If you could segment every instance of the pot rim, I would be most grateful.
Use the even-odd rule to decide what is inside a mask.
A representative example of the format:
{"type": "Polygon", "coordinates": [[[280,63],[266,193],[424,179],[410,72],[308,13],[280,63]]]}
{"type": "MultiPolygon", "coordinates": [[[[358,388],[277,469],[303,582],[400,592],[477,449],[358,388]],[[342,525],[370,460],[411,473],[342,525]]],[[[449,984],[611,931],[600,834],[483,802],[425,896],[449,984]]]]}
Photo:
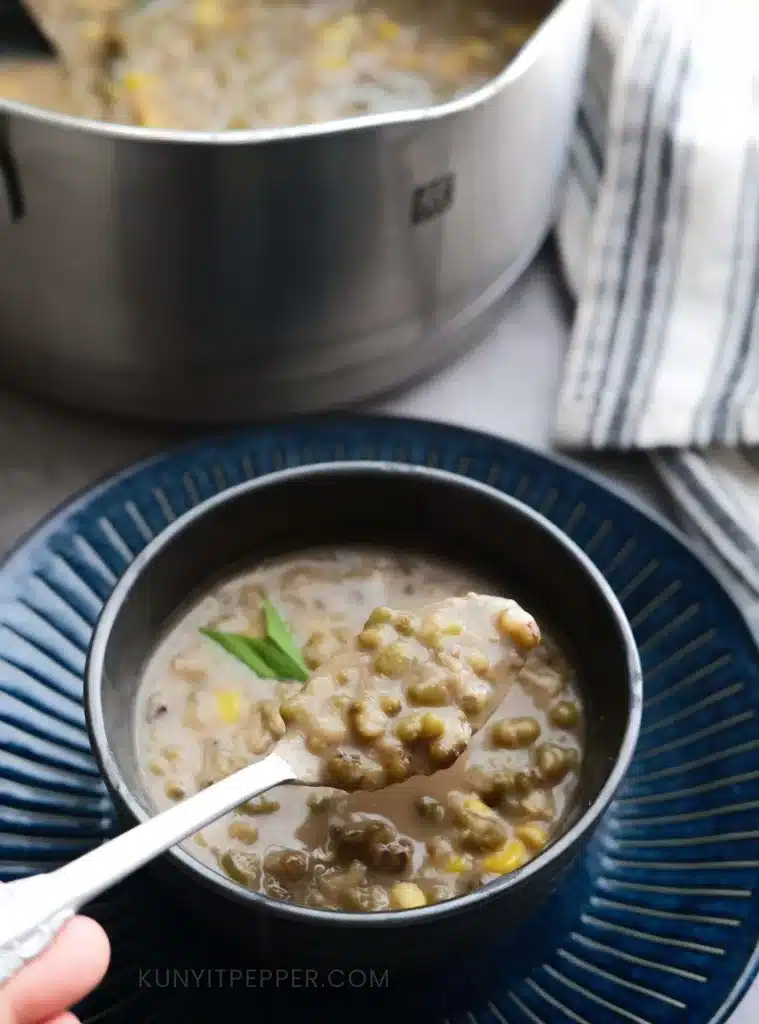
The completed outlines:
{"type": "Polygon", "coordinates": [[[626,657],[629,710],[625,730],[615,760],[600,791],[569,830],[523,867],[475,891],[443,902],[398,913],[391,911],[361,914],[317,909],[273,900],[262,894],[245,889],[196,859],[178,845],[163,855],[206,886],[233,900],[286,919],[341,927],[368,928],[422,924],[431,918],[447,917],[475,907],[480,903],[522,886],[553,862],[562,859],[592,831],[609,807],[632,761],[641,727],[643,700],[643,677],[637,647],[631,627],[617,597],[598,568],[580,548],[556,526],[530,507],[489,485],[442,470],[385,461],[323,463],[285,469],[241,483],[207,499],[180,516],[140,552],[117,583],[103,607],[96,624],[88,652],[84,677],[84,710],[93,753],[110,792],[136,822],[142,823],[150,817],[126,782],[110,744],[102,706],[102,680],[107,646],[123,605],[140,577],[149,572],[156,555],[183,533],[219,507],[248,493],[277,487],[286,482],[315,477],[377,475],[414,476],[465,489],[491,500],[496,500],[536,526],[564,548],[597,589],[613,614],[626,657]]]}
{"type": "Polygon", "coordinates": [[[590,0],[555,0],[555,5],[523,47],[497,76],[466,96],[434,106],[333,120],[309,125],[296,125],[277,128],[216,131],[188,131],[156,129],[110,123],[93,119],[55,113],[42,108],[19,102],[0,99],[0,116],[14,115],[48,127],[71,128],[86,134],[117,140],[177,144],[237,146],[275,142],[291,142],[303,139],[326,137],[394,126],[409,127],[442,120],[470,110],[488,101],[523,75],[535,62],[547,35],[558,31],[563,13],[571,7],[583,5],[589,9],[590,0]]]}

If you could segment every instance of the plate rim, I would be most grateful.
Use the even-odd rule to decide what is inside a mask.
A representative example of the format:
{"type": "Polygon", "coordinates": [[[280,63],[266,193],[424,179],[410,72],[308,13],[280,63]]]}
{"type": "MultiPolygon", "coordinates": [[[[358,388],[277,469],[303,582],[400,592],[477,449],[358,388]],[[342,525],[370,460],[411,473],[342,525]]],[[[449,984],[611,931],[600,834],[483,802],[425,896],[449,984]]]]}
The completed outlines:
{"type": "Polygon", "coordinates": [[[622,503],[627,505],[664,531],[670,538],[680,544],[716,582],[750,634],[759,654],[759,631],[740,607],[720,569],[712,565],[697,546],[680,527],[615,480],[608,479],[601,471],[584,465],[564,451],[545,450],[523,441],[501,436],[485,429],[471,427],[430,417],[397,416],[391,413],[377,412],[367,413],[346,411],[315,413],[267,419],[199,435],[98,475],[91,483],[75,489],[21,533],[0,558],[0,577],[12,570],[16,559],[31,542],[43,538],[60,518],[71,513],[113,486],[165,460],[190,453],[193,449],[223,446],[235,439],[242,439],[247,435],[314,423],[339,424],[364,423],[393,423],[410,428],[434,428],[505,445],[546,461],[581,478],[607,492],[622,503]]]}
{"type": "MultiPolygon", "coordinates": [[[[73,516],[110,489],[163,462],[189,454],[194,450],[228,446],[229,442],[284,429],[307,428],[309,424],[323,424],[350,429],[351,425],[363,424],[379,427],[390,424],[408,428],[438,429],[452,436],[458,435],[504,446],[548,462],[601,489],[651,522],[688,553],[717,585],[747,632],[759,656],[759,636],[719,572],[680,528],[655,509],[648,507],[637,495],[631,494],[617,481],[607,479],[600,471],[584,466],[564,452],[547,450],[479,428],[475,428],[430,417],[399,416],[382,412],[363,413],[346,410],[265,419],[229,429],[200,434],[169,446],[143,458],[106,472],[71,493],[20,535],[0,559],[0,585],[4,579],[13,580],[27,549],[34,544],[44,543],[59,521],[73,516]]],[[[730,1018],[743,1001],[759,975],[759,937],[757,944],[723,1003],[705,1024],[730,1024],[730,1018]]]]}

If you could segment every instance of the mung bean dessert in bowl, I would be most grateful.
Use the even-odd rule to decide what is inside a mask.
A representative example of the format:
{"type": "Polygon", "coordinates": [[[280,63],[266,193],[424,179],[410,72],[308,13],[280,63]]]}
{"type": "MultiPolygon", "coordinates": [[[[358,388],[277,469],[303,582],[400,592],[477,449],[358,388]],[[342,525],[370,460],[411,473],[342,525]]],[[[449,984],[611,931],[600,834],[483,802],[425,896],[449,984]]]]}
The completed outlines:
{"type": "Polygon", "coordinates": [[[490,488],[440,471],[389,464],[346,463],[284,471],[231,489],[188,512],[148,546],[118,584],[97,625],[87,666],[86,709],[93,746],[124,823],[135,824],[297,739],[312,764],[301,783],[283,785],[245,803],[172,850],[155,868],[196,916],[279,961],[388,964],[404,957],[403,942],[419,940],[419,960],[431,962],[492,938],[527,918],[556,885],[607,809],[632,757],[640,721],[641,677],[635,645],[623,612],[602,577],[575,546],[537,513],[490,488]]]}

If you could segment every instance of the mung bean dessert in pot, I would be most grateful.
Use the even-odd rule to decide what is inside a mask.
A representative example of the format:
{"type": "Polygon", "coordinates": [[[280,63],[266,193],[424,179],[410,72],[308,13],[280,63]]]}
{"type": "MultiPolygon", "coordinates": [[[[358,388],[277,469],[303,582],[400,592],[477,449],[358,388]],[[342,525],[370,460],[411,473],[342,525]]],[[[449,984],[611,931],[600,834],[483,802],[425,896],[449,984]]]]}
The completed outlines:
{"type": "Polygon", "coordinates": [[[284,785],[245,804],[187,841],[187,850],[240,885],[274,898],[316,908],[349,911],[405,910],[456,897],[519,868],[546,847],[563,823],[575,797],[583,748],[583,714],[575,675],[559,644],[513,601],[476,595],[493,593],[493,584],[456,565],[424,556],[370,548],[315,549],[273,559],[214,588],[177,619],[146,666],[137,704],[138,757],[149,801],[160,810],[258,759],[296,733],[320,766],[320,786],[284,785]]]}
{"type": "Polygon", "coordinates": [[[486,0],[160,0],[27,0],[27,7],[54,44],[59,57],[57,74],[50,71],[50,61],[11,62],[0,68],[0,95],[73,114],[117,123],[169,130],[216,131],[282,127],[424,107],[470,93],[498,74],[536,29],[550,4],[543,0],[503,0],[493,6],[486,0]]]}

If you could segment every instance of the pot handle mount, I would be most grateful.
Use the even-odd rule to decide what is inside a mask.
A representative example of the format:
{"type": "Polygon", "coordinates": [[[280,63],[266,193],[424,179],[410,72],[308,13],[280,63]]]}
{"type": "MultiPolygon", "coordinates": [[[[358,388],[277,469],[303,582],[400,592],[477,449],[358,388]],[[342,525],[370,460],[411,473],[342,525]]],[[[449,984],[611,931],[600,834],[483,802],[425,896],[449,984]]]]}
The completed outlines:
{"type": "Polygon", "coordinates": [[[9,137],[9,118],[7,113],[0,116],[0,224],[9,226],[21,220],[24,214],[24,204],[20,178],[17,164],[12,154],[9,137]]]}

